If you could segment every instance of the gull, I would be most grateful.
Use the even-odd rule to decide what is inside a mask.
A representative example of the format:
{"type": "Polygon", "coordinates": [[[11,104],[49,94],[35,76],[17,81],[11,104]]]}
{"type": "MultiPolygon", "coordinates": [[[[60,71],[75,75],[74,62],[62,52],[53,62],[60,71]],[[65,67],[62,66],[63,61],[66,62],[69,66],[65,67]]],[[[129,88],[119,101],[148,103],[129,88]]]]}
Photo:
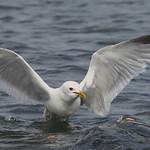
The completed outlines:
{"type": "Polygon", "coordinates": [[[90,63],[89,68],[83,80],[79,83],[72,81],[67,81],[63,83],[60,87],[56,88],[49,87],[41,78],[21,56],[13,51],[4,48],[0,48],[0,89],[15,97],[20,100],[29,99],[38,101],[44,104],[45,108],[44,115],[46,119],[61,118],[67,118],[80,108],[81,103],[83,103],[92,111],[96,114],[102,117],[107,116],[110,110],[111,104],[113,100],[127,85],[130,81],[140,73],[144,71],[148,63],[150,63],[150,35],[143,36],[116,44],[104,47],[98,50],[92,55],[90,63]]]}

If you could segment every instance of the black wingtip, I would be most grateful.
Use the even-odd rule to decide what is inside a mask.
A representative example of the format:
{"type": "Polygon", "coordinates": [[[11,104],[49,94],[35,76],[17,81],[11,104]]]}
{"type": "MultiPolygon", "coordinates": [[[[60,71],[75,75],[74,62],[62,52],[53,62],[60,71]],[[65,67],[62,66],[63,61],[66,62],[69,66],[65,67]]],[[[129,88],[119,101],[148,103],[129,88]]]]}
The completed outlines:
{"type": "Polygon", "coordinates": [[[143,44],[150,44],[150,35],[146,35],[146,36],[139,37],[132,40],[131,41],[131,42],[143,44]]]}

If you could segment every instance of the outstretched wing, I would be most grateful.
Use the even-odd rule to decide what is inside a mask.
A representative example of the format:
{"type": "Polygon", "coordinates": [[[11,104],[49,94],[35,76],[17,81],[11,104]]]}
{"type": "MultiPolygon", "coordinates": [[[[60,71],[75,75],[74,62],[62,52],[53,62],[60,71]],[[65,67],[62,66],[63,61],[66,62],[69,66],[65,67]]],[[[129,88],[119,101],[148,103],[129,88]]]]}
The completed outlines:
{"type": "Polygon", "coordinates": [[[50,89],[48,86],[40,77],[29,65],[21,56],[10,50],[6,49],[0,48],[0,90],[5,91],[9,94],[16,97],[18,99],[32,99],[43,102],[47,101],[50,97],[50,89]]]}
{"type": "Polygon", "coordinates": [[[85,91],[87,95],[87,99],[85,102],[86,105],[97,114],[101,116],[106,116],[109,112],[111,103],[116,96],[120,93],[131,80],[132,79],[140,73],[144,71],[145,66],[150,62],[150,35],[148,35],[131,40],[119,43],[119,44],[114,45],[106,47],[103,48],[95,52],[92,56],[88,72],[82,82],[80,83],[83,89],[83,91],[85,91]]]}

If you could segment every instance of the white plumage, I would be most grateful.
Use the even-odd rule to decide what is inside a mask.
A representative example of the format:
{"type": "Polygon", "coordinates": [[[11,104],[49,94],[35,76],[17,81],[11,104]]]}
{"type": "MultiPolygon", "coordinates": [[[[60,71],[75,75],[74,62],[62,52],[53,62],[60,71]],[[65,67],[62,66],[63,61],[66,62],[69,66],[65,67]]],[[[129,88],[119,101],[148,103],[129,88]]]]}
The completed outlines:
{"type": "Polygon", "coordinates": [[[67,117],[69,116],[80,107],[81,100],[83,100],[86,106],[92,110],[92,111],[101,116],[106,116],[109,112],[111,104],[113,100],[134,77],[143,72],[146,66],[150,61],[150,35],[123,42],[118,44],[105,47],[95,52],[92,56],[90,64],[89,69],[85,77],[79,85],[77,82],[72,81],[68,81],[64,83],[61,87],[55,89],[48,86],[20,55],[17,54],[10,50],[1,48],[0,51],[0,86],[1,90],[5,91],[19,99],[30,99],[37,100],[45,104],[46,110],[45,114],[49,113],[57,115],[63,117],[67,117]]]}

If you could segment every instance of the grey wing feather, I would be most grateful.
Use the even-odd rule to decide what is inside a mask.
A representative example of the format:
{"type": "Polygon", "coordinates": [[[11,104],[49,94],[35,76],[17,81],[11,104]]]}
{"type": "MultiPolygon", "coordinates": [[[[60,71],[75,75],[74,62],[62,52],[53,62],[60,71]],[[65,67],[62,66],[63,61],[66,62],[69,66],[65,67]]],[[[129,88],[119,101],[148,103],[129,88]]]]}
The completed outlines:
{"type": "Polygon", "coordinates": [[[87,94],[87,99],[85,103],[89,108],[97,114],[101,116],[106,116],[109,112],[111,104],[113,100],[125,87],[134,77],[145,70],[145,68],[150,61],[150,35],[148,35],[131,40],[119,43],[119,44],[114,45],[106,47],[103,48],[95,52],[92,56],[88,72],[82,82],[80,83],[83,89],[87,94]]]}
{"type": "Polygon", "coordinates": [[[6,49],[0,48],[0,89],[7,92],[9,94],[14,96],[18,99],[31,99],[43,102],[47,101],[50,97],[50,88],[30,66],[26,62],[21,56],[10,50],[6,49]]]}

